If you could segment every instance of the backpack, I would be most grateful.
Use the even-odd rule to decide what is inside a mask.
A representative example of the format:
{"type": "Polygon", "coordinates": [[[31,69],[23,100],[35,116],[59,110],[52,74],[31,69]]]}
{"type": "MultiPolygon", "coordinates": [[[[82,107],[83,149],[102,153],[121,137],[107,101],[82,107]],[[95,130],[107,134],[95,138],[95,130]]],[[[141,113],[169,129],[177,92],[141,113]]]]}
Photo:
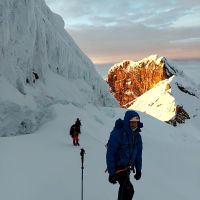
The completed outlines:
{"type": "MultiPolygon", "coordinates": [[[[113,128],[114,129],[110,132],[113,133],[111,132],[115,130],[123,128],[123,120],[120,118],[118,118],[115,122],[115,124],[113,128]]],[[[105,146],[107,149],[108,143],[108,141],[105,146]]]]}

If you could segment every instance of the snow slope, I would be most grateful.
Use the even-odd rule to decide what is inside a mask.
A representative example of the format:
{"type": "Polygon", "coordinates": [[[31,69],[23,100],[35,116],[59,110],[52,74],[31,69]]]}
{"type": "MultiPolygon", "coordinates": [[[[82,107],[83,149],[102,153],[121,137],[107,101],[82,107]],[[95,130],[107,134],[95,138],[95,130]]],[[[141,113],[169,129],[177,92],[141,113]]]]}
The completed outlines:
{"type": "MultiPolygon", "coordinates": [[[[182,105],[186,111],[190,114],[190,120],[195,121],[197,117],[199,120],[200,112],[200,102],[198,97],[194,97],[183,92],[178,89],[176,85],[177,77],[176,80],[174,76],[169,79],[167,79],[160,82],[153,88],[142,95],[135,100],[133,104],[128,108],[133,109],[134,109],[147,113],[152,116],[162,121],[167,121],[173,117],[174,115],[175,109],[174,109],[176,105],[182,105]],[[168,90],[166,90],[167,86],[170,82],[171,88],[168,90]]],[[[185,83],[186,86],[189,83],[185,83]]]]}
{"type": "Polygon", "coordinates": [[[113,97],[111,96],[105,83],[96,71],[94,66],[87,56],[82,52],[64,28],[64,23],[61,17],[56,14],[52,13],[43,0],[1,0],[0,3],[0,94],[0,136],[4,136],[31,133],[37,130],[39,126],[53,117],[53,111],[50,106],[57,103],[66,104],[70,103],[81,106],[90,103],[97,105],[112,106],[118,106],[113,97]]]}
{"type": "MultiPolygon", "coordinates": [[[[81,167],[80,148],[84,148],[86,152],[84,163],[84,199],[91,200],[112,200],[117,198],[118,185],[109,184],[107,180],[108,174],[103,173],[106,167],[105,160],[105,156],[106,150],[105,145],[109,137],[109,133],[113,127],[115,119],[124,115],[125,109],[95,107],[92,105],[88,105],[82,108],[77,107],[71,104],[65,105],[58,104],[54,106],[56,116],[53,120],[46,123],[34,134],[0,138],[0,155],[1,159],[0,164],[0,187],[1,199],[5,200],[9,200],[13,199],[18,200],[53,200],[57,199],[61,200],[72,199],[76,200],[81,199],[81,167]],[[78,116],[82,122],[82,133],[80,141],[82,147],[74,147],[68,133],[71,125],[75,120],[78,116]]],[[[155,119],[143,113],[140,113],[142,122],[145,124],[142,133],[144,146],[143,153],[143,166],[142,179],[136,182],[131,174],[131,179],[135,188],[135,194],[134,199],[143,200],[149,199],[150,200],[160,199],[165,200],[198,200],[200,195],[199,187],[200,185],[200,162],[199,158],[200,146],[200,142],[199,129],[195,129],[194,124],[190,121],[183,125],[175,128],[169,125],[155,119]]]]}

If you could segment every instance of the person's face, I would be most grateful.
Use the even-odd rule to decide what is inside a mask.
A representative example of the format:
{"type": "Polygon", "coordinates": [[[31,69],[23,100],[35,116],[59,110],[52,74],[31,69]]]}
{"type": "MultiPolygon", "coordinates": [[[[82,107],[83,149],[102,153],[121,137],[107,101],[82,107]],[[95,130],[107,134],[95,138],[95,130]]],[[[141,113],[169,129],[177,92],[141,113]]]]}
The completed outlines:
{"type": "Polygon", "coordinates": [[[136,129],[138,126],[139,121],[130,121],[130,125],[131,129],[136,129]]]}

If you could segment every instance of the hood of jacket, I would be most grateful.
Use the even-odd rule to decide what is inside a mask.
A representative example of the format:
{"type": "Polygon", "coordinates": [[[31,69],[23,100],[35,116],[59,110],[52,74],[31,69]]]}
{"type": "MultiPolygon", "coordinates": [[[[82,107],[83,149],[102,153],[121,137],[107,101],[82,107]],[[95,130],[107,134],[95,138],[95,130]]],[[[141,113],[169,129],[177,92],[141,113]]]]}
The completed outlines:
{"type": "MultiPolygon", "coordinates": [[[[138,117],[140,118],[139,114],[135,111],[133,110],[129,110],[127,111],[126,112],[124,118],[123,124],[124,128],[126,131],[126,132],[131,133],[132,131],[130,125],[130,119],[132,119],[132,118],[137,116],[138,117]]],[[[139,122],[138,129],[141,129],[143,127],[143,123],[141,122],[139,122]]]]}

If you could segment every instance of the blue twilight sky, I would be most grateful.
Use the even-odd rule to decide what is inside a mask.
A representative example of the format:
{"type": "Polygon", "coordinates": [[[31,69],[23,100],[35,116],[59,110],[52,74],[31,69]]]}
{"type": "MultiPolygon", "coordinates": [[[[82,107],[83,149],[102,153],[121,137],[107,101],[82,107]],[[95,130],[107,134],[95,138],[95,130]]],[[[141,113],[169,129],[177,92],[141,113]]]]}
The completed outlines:
{"type": "Polygon", "coordinates": [[[200,0],[114,0],[45,0],[47,4],[53,11],[62,16],[65,22],[65,27],[67,31],[73,38],[77,44],[92,61],[97,64],[104,63],[115,63],[126,59],[139,60],[152,54],[157,54],[172,59],[200,59],[200,0]]]}

